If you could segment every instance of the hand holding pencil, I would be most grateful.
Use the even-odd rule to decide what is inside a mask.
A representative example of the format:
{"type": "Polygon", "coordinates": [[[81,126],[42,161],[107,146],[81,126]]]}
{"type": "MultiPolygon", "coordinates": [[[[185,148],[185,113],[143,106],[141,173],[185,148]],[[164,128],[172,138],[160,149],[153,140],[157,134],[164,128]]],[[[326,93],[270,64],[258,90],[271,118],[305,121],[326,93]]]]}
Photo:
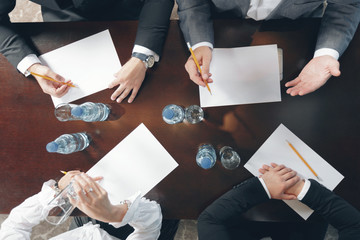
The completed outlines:
{"type": "Polygon", "coordinates": [[[185,65],[185,68],[188,73],[191,80],[195,83],[200,86],[206,87],[206,83],[210,83],[214,81],[210,78],[211,74],[209,72],[210,63],[212,58],[212,52],[210,48],[206,46],[202,46],[197,48],[193,51],[192,50],[189,52],[193,52],[190,56],[187,61],[185,65]]]}
{"type": "Polygon", "coordinates": [[[61,97],[65,95],[72,86],[74,86],[71,81],[65,81],[65,79],[61,76],[52,71],[49,67],[36,63],[38,64],[34,64],[28,69],[33,75],[38,82],[44,93],[48,94],[55,97],[61,97]]]}

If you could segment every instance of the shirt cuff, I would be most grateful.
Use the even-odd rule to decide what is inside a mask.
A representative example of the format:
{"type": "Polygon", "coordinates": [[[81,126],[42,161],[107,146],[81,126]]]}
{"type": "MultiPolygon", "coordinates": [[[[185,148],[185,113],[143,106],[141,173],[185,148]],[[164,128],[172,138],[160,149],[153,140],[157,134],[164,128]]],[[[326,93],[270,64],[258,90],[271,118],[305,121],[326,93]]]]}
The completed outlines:
{"type": "Polygon", "coordinates": [[[305,183],[301,191],[298,196],[297,195],[298,200],[302,200],[304,198],[310,187],[311,183],[308,179],[305,179],[305,183]]]}
{"type": "Polygon", "coordinates": [[[327,55],[334,57],[337,61],[339,57],[339,52],[333,49],[329,48],[322,48],[317,50],[316,50],[314,54],[314,58],[317,57],[327,55]]]}
{"type": "Polygon", "coordinates": [[[18,63],[17,68],[20,72],[26,76],[26,77],[30,75],[30,71],[29,73],[28,68],[34,64],[39,63],[41,64],[41,62],[38,57],[34,54],[30,54],[25,57],[18,63]]]}
{"type": "Polygon", "coordinates": [[[132,53],[136,52],[141,53],[146,55],[150,55],[154,56],[155,61],[158,62],[159,60],[159,55],[157,54],[153,51],[145,47],[138,45],[134,45],[134,49],[133,47],[132,53]]]}
{"type": "Polygon", "coordinates": [[[199,47],[206,46],[212,49],[213,49],[213,44],[209,42],[200,42],[192,46],[192,50],[194,50],[199,47]]]}
{"type": "Polygon", "coordinates": [[[263,187],[267,194],[269,198],[270,200],[271,198],[271,196],[269,191],[263,179],[262,178],[258,178],[263,187]]]}
{"type": "Polygon", "coordinates": [[[56,193],[54,189],[51,187],[56,183],[55,180],[50,180],[44,183],[43,184],[42,188],[39,194],[38,195],[38,199],[42,206],[45,207],[54,197],[54,196],[56,193]]]}
{"type": "Polygon", "coordinates": [[[129,198],[128,199],[131,203],[131,204],[123,218],[122,222],[112,222],[108,224],[110,224],[114,227],[117,228],[121,227],[129,223],[134,217],[136,211],[137,211],[141,197],[141,192],[138,192],[129,198]]]}

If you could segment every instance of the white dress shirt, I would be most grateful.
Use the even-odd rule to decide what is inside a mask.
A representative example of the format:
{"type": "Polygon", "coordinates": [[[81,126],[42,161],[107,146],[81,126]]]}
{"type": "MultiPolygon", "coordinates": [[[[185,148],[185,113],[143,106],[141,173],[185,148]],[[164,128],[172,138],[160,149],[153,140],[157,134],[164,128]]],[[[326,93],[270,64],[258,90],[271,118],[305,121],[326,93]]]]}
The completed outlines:
{"type": "MultiPolygon", "coordinates": [[[[250,18],[256,20],[263,20],[267,18],[275,8],[279,5],[282,0],[250,0],[250,5],[247,14],[246,18],[250,18]]],[[[337,61],[339,57],[339,53],[336,50],[328,48],[322,48],[317,50],[316,50],[313,57],[317,57],[327,55],[329,55],[333,57],[334,57],[337,61]]],[[[201,46],[207,46],[213,49],[213,45],[209,42],[203,42],[195,44],[192,48],[194,50],[201,46]]],[[[326,5],[324,5],[324,10],[325,12],[326,5]]]]}
{"type": "MultiPolygon", "coordinates": [[[[13,209],[7,219],[2,223],[0,231],[0,240],[10,239],[13,240],[29,240],[31,235],[32,228],[45,219],[43,212],[43,208],[54,196],[55,191],[51,187],[55,183],[54,179],[44,183],[40,192],[28,198],[18,206],[13,209]]],[[[111,223],[115,228],[129,224],[136,230],[128,236],[127,240],[154,240],[159,238],[162,219],[162,216],[160,206],[156,202],[141,198],[139,193],[138,193],[128,199],[132,203],[123,219],[123,221],[119,223],[111,223]]],[[[118,240],[118,238],[111,236],[97,224],[93,224],[90,222],[83,226],[61,234],[55,237],[50,240],[118,240]]]]}

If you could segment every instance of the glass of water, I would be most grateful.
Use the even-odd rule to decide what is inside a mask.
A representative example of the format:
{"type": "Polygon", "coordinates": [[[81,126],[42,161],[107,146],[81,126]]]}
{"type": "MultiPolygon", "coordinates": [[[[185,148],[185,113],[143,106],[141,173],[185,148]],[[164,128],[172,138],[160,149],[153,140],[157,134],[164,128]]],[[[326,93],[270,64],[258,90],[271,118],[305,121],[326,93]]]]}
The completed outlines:
{"type": "Polygon", "coordinates": [[[228,146],[225,146],[220,149],[220,159],[223,166],[225,168],[229,170],[232,170],[238,167],[241,161],[240,157],[237,152],[232,149],[232,148],[228,146]]]}
{"type": "Polygon", "coordinates": [[[185,109],[185,117],[186,121],[192,124],[195,124],[201,122],[204,118],[204,112],[202,108],[200,106],[196,105],[191,105],[185,109]]]}
{"type": "Polygon", "coordinates": [[[69,197],[74,198],[72,199],[77,200],[77,195],[75,192],[71,182],[70,183],[67,187],[66,187],[59,193],[47,204],[43,210],[43,215],[47,216],[46,217],[45,220],[49,223],[55,225],[59,225],[65,222],[72,212],[76,207],[70,203],[70,201],[69,197]]]}

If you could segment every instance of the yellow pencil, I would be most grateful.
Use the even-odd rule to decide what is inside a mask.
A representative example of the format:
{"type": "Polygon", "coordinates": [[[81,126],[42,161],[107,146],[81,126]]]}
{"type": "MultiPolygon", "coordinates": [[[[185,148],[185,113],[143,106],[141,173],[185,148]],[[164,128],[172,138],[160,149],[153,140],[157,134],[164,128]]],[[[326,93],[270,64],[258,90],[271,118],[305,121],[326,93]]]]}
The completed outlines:
{"type": "Polygon", "coordinates": [[[68,173],[65,171],[60,170],[60,172],[64,174],[65,175],[68,173]]]}
{"type": "Polygon", "coordinates": [[[306,161],[295,148],[288,140],[286,140],[288,144],[291,148],[296,154],[303,162],[309,169],[318,179],[319,180],[320,180],[319,176],[317,174],[306,161]]]}
{"type": "Polygon", "coordinates": [[[47,76],[42,75],[32,72],[30,72],[31,75],[41,77],[47,80],[48,80],[59,83],[65,85],[67,85],[71,87],[75,87],[75,85],[68,83],[59,81],[54,79],[47,76]]]}
{"type": "MultiPolygon", "coordinates": [[[[193,51],[189,42],[187,42],[187,45],[193,58],[196,65],[201,76],[202,76],[202,71],[198,62],[193,51]]],[[[207,81],[204,78],[203,80],[207,88],[211,95],[212,95],[211,90],[208,85],[207,81]]]]}

